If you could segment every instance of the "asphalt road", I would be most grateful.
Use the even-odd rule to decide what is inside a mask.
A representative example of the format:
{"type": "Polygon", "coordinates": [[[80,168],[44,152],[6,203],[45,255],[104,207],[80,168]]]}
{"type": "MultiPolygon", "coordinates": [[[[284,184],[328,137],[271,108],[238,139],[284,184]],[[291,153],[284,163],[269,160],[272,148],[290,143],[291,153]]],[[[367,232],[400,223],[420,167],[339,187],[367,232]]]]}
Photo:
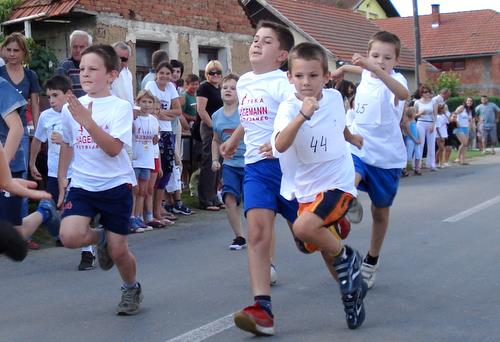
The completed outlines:
{"type": "MultiPolygon", "coordinates": [[[[368,294],[365,301],[367,317],[363,326],[356,331],[349,330],[345,323],[338,287],[327,272],[320,255],[305,256],[297,251],[283,220],[277,219],[277,249],[276,262],[280,282],[273,290],[276,335],[265,340],[285,341],[500,341],[500,298],[498,294],[500,250],[498,246],[500,239],[500,156],[485,156],[466,166],[455,166],[419,177],[413,176],[402,180],[398,196],[392,210],[390,229],[384,247],[376,285],[368,294]]],[[[230,314],[251,303],[245,251],[230,251],[226,248],[232,238],[224,213],[199,213],[192,217],[183,219],[171,228],[131,236],[130,245],[138,261],[138,278],[143,287],[144,299],[141,313],[133,317],[120,317],[113,315],[120,296],[120,280],[115,268],[107,272],[98,269],[82,272],[76,270],[80,251],[61,248],[48,248],[30,253],[23,263],[14,263],[4,257],[0,257],[0,341],[249,341],[255,338],[232,326],[230,314]]],[[[348,243],[366,254],[371,223],[368,198],[363,192],[360,197],[365,210],[363,222],[353,227],[348,243]]]]}

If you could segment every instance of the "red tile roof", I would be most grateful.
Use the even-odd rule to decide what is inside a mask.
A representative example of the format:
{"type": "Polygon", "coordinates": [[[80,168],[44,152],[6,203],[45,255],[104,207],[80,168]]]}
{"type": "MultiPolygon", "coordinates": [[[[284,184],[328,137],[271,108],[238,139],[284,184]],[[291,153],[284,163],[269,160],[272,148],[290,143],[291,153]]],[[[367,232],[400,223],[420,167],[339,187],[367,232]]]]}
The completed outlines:
{"type": "Polygon", "coordinates": [[[25,0],[21,5],[17,6],[13,9],[12,15],[10,16],[10,20],[26,17],[38,14],[46,13],[47,17],[55,16],[68,13],[70,12],[79,0],[25,0]]]}
{"type": "MultiPolygon", "coordinates": [[[[372,35],[381,30],[373,22],[358,14],[349,9],[339,9],[332,5],[324,5],[301,0],[267,0],[266,3],[280,13],[323,46],[334,54],[339,60],[350,61],[353,53],[366,53],[368,42],[372,35]]],[[[403,46],[401,53],[399,67],[407,69],[413,69],[414,65],[414,55],[413,51],[403,46]]]]}
{"type": "MultiPolygon", "coordinates": [[[[440,25],[436,28],[432,28],[432,15],[419,16],[419,21],[422,52],[422,57],[427,58],[451,56],[462,56],[484,54],[497,54],[500,50],[500,14],[493,10],[479,10],[450,13],[440,13],[440,25]]],[[[403,18],[392,18],[376,20],[373,22],[382,29],[396,33],[408,47],[414,48],[413,17],[405,17],[403,18]]]]}

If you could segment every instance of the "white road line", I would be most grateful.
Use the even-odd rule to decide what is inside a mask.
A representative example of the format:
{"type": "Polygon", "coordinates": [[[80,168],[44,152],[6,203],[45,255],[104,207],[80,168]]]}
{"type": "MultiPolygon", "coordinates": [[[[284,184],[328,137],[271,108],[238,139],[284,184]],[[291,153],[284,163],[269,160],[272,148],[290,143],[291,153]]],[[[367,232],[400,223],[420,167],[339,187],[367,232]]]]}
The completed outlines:
{"type": "Polygon", "coordinates": [[[478,205],[466,210],[459,213],[453,216],[447,218],[442,221],[451,223],[456,222],[474,214],[489,207],[498,203],[500,203],[500,196],[497,196],[478,205]]]}
{"type": "Polygon", "coordinates": [[[165,342],[197,342],[202,341],[234,326],[233,313],[228,315],[214,321],[198,328],[185,333],[165,342]]]}

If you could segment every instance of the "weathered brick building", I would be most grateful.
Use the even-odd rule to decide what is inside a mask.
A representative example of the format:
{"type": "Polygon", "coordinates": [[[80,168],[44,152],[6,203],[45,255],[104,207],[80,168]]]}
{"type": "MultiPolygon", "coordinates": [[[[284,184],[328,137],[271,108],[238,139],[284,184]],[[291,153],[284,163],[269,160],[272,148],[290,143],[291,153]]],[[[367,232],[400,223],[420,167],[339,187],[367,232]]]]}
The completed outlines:
{"type": "Polygon", "coordinates": [[[139,82],[150,66],[150,57],[153,51],[162,48],[169,52],[170,58],[182,61],[185,66],[185,73],[199,73],[210,59],[219,59],[226,70],[241,74],[250,69],[247,51],[252,38],[253,29],[249,20],[237,0],[202,0],[184,1],[162,0],[41,0],[27,0],[14,9],[10,22],[5,28],[8,32],[24,30],[23,22],[29,20],[34,40],[54,49],[59,58],[68,57],[69,35],[75,29],[87,30],[94,38],[94,42],[107,43],[123,40],[130,44],[134,51],[131,61],[131,69],[135,71],[139,82]]]}

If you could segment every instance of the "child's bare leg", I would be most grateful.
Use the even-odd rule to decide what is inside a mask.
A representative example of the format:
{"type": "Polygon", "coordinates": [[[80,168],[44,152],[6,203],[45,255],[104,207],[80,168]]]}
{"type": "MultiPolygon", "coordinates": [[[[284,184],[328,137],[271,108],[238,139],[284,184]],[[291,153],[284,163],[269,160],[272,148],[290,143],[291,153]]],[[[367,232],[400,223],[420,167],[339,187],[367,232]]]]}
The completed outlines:
{"type": "Polygon", "coordinates": [[[43,219],[42,214],[36,211],[22,219],[22,225],[20,226],[15,226],[16,229],[20,234],[24,240],[25,240],[33,234],[38,228],[42,223],[43,219]]]}
{"type": "Polygon", "coordinates": [[[237,202],[236,198],[230,193],[226,193],[224,197],[224,202],[227,208],[226,215],[227,213],[228,220],[235,235],[236,238],[237,236],[245,237],[242,227],[240,212],[240,209],[237,202]]]}
{"type": "Polygon", "coordinates": [[[388,229],[388,225],[390,212],[390,207],[382,208],[378,208],[372,205],[371,208],[373,221],[372,225],[372,229],[370,245],[369,252],[370,256],[374,257],[378,257],[380,253],[386,233],[388,229]]]}
{"type": "Polygon", "coordinates": [[[251,286],[254,296],[259,295],[270,295],[270,275],[271,253],[272,237],[274,226],[275,214],[272,210],[256,208],[252,209],[247,212],[248,230],[248,257],[251,286]]]}
{"type": "Polygon", "coordinates": [[[91,221],[90,217],[75,215],[67,216],[62,219],[60,229],[60,238],[64,246],[68,248],[78,248],[99,243],[100,238],[100,233],[97,229],[93,229],[89,226],[91,221]]]}
{"type": "Polygon", "coordinates": [[[108,231],[107,234],[108,251],[113,261],[117,267],[121,277],[124,283],[132,285],[136,283],[136,262],[135,258],[129,250],[128,248],[127,235],[122,235],[118,234],[108,231]]]}

